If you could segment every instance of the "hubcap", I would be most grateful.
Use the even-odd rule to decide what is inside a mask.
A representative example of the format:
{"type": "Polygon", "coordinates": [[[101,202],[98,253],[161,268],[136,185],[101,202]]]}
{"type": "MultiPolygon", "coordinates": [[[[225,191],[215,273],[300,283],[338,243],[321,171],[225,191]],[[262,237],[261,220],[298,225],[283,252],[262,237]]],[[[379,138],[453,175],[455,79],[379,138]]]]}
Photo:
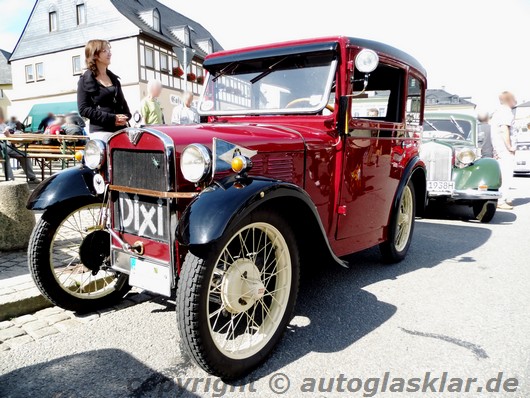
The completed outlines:
{"type": "Polygon", "coordinates": [[[265,287],[260,278],[260,272],[256,266],[249,259],[240,259],[235,262],[228,270],[222,281],[221,292],[222,300],[226,307],[226,310],[234,314],[246,311],[256,303],[256,301],[262,298],[265,291],[265,287]]]}

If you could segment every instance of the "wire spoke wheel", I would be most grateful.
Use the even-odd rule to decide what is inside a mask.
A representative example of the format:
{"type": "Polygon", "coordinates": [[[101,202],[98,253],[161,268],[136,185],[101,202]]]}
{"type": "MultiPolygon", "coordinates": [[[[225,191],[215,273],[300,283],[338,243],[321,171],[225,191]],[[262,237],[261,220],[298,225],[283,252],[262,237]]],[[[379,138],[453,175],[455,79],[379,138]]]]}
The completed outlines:
{"type": "Polygon", "coordinates": [[[130,289],[127,275],[115,272],[110,267],[110,236],[102,224],[108,208],[100,202],[82,204],[67,203],[59,208],[47,210],[37,224],[31,237],[28,249],[28,264],[34,280],[41,293],[53,303],[63,308],[81,312],[86,312],[108,307],[122,298],[130,289]]]}
{"type": "Polygon", "coordinates": [[[184,347],[197,364],[210,373],[227,379],[241,377],[264,361],[281,337],[293,313],[299,282],[299,256],[296,241],[290,228],[283,218],[273,212],[259,211],[244,219],[217,243],[204,252],[203,257],[188,253],[181,272],[177,293],[177,311],[179,331],[184,347]]]}
{"type": "Polygon", "coordinates": [[[394,211],[388,229],[388,235],[387,240],[379,245],[380,250],[384,261],[388,263],[395,263],[404,259],[411,243],[414,228],[416,205],[415,200],[414,185],[410,180],[404,187],[397,207],[394,211]]]}
{"type": "Polygon", "coordinates": [[[92,204],[76,210],[66,217],[59,225],[52,240],[50,251],[50,264],[54,276],[59,286],[73,296],[86,299],[92,299],[101,297],[115,290],[116,279],[116,272],[109,272],[110,237],[100,224],[102,212],[107,211],[107,207],[103,207],[99,204],[92,204]],[[83,260],[89,261],[85,265],[83,260]]]}
{"type": "Polygon", "coordinates": [[[395,245],[397,250],[401,251],[405,248],[408,243],[410,237],[414,215],[413,212],[413,198],[411,190],[409,186],[406,186],[403,193],[400,204],[398,217],[397,228],[397,232],[395,238],[395,245]]]}
{"type": "Polygon", "coordinates": [[[287,307],[291,282],[291,269],[289,249],[285,240],[276,228],[264,223],[254,223],[240,230],[224,248],[212,274],[209,287],[207,311],[209,320],[208,324],[214,343],[221,352],[228,357],[236,359],[246,358],[259,352],[270,339],[278,327],[287,307]]]}

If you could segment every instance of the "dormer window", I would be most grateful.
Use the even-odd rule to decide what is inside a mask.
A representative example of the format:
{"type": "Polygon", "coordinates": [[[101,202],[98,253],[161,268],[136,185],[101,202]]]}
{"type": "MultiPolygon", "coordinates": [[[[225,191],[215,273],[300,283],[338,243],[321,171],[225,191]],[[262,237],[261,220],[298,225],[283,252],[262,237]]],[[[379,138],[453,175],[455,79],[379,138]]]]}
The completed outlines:
{"type": "Polygon", "coordinates": [[[57,12],[54,10],[49,12],[49,32],[52,32],[57,31],[58,24],[57,19],[57,12]]]}
{"type": "Polygon", "coordinates": [[[160,14],[158,10],[154,8],[153,13],[153,28],[155,31],[159,32],[161,31],[160,14]]]}
{"type": "Polygon", "coordinates": [[[213,51],[213,42],[211,38],[207,38],[209,39],[204,39],[197,41],[197,45],[207,54],[211,54],[213,51]]]}
{"type": "Polygon", "coordinates": [[[189,47],[191,46],[190,37],[190,27],[187,25],[183,26],[177,27],[171,29],[172,34],[180,41],[189,47]]]}

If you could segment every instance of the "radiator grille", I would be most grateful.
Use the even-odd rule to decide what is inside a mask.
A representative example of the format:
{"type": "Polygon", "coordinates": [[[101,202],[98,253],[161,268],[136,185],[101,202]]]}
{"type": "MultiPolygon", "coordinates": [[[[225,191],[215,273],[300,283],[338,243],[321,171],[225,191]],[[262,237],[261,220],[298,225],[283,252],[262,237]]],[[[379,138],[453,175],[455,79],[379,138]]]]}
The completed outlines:
{"type": "Polygon", "coordinates": [[[168,181],[166,160],[163,152],[149,151],[132,151],[116,149],[112,153],[112,183],[116,185],[160,191],[168,191],[168,181]]]}
{"type": "Polygon", "coordinates": [[[427,170],[427,180],[434,181],[452,181],[452,161],[453,153],[451,148],[445,145],[434,142],[423,143],[420,149],[420,155],[426,166],[427,170]]]}

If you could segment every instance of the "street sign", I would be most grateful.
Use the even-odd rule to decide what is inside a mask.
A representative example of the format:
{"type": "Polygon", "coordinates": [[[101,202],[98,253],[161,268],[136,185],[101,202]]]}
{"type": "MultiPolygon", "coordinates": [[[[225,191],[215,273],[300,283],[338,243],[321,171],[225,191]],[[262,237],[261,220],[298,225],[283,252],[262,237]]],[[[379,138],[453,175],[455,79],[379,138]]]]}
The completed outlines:
{"type": "Polygon", "coordinates": [[[175,46],[174,45],[173,50],[177,56],[179,62],[183,67],[184,71],[186,71],[188,66],[190,65],[193,58],[193,54],[195,53],[195,50],[191,48],[187,47],[179,47],[175,46]]]}

